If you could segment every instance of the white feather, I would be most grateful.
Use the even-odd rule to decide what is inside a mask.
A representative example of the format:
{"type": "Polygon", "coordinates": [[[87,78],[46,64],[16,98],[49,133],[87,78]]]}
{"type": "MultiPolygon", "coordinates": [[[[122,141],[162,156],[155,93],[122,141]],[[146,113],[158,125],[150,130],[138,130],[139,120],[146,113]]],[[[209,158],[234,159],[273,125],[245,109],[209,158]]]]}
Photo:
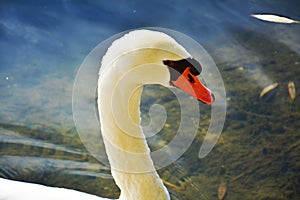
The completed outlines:
{"type": "Polygon", "coordinates": [[[299,23],[299,21],[291,19],[287,17],[280,16],[271,14],[251,14],[252,17],[265,21],[279,23],[285,23],[289,24],[294,23],[299,23]]]}

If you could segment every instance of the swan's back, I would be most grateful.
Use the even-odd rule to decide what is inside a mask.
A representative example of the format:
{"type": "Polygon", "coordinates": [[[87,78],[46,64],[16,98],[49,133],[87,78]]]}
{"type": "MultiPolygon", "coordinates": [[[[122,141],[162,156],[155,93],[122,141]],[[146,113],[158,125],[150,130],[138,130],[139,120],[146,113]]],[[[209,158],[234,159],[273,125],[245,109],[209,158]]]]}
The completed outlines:
{"type": "Polygon", "coordinates": [[[45,186],[36,184],[9,180],[0,178],[0,200],[64,200],[68,199],[77,200],[107,200],[109,199],[99,197],[85,193],[69,189],[62,188],[50,187],[45,186]]]}

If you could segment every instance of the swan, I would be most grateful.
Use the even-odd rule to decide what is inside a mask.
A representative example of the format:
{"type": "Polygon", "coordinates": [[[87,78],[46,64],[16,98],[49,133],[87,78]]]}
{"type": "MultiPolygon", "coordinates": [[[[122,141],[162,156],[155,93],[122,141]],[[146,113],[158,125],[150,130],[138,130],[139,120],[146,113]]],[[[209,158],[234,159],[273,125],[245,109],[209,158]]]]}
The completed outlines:
{"type": "MultiPolygon", "coordinates": [[[[193,97],[206,104],[211,104],[214,100],[212,92],[201,83],[197,77],[200,73],[200,64],[194,59],[190,55],[187,51],[170,36],[162,32],[142,29],[129,32],[113,42],[102,59],[98,82],[98,108],[103,139],[108,158],[111,166],[111,172],[114,179],[121,192],[119,198],[121,200],[166,200],[171,198],[167,190],[155,169],[153,162],[150,156],[150,150],[148,146],[140,124],[140,103],[143,85],[148,84],[160,84],[167,87],[177,87],[193,97]]],[[[57,200],[61,199],[84,200],[104,200],[104,198],[69,189],[52,187],[0,178],[0,200],[18,200],[22,199],[41,200],[57,200]]]]}

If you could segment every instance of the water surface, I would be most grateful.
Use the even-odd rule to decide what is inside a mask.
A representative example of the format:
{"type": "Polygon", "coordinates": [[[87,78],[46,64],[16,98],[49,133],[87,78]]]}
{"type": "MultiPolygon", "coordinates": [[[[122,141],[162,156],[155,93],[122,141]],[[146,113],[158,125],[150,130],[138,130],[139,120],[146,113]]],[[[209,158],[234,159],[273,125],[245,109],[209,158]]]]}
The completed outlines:
{"type": "MultiPolygon", "coordinates": [[[[129,29],[151,26],[170,28],[185,33],[199,42],[214,59],[222,75],[226,90],[228,109],[224,130],[215,148],[203,159],[198,159],[198,153],[209,123],[210,108],[201,104],[200,128],[193,144],[177,162],[159,171],[162,178],[166,182],[173,199],[217,199],[217,189],[222,181],[227,185],[227,199],[299,199],[300,157],[300,101],[297,95],[295,102],[291,102],[287,88],[288,81],[294,81],[297,92],[300,84],[300,24],[279,24],[260,21],[249,16],[253,13],[273,13],[300,20],[300,3],[296,1],[253,0],[243,1],[230,0],[226,1],[153,1],[149,2],[125,1],[96,2],[92,1],[64,1],[47,2],[1,1],[0,6],[0,145],[0,177],[76,189],[98,195],[113,198],[118,197],[119,192],[112,179],[108,167],[98,162],[83,146],[78,136],[74,125],[72,113],[72,89],[77,70],[88,53],[100,42],[114,34],[129,29]],[[275,82],[279,82],[279,88],[276,94],[267,101],[260,99],[259,94],[264,87],[275,82]]],[[[175,134],[180,114],[175,100],[169,96],[168,90],[155,86],[150,86],[145,90],[142,107],[143,119],[147,121],[147,112],[152,103],[164,105],[171,117],[167,120],[167,124],[157,138],[148,139],[153,150],[170,141],[175,134]],[[156,94],[162,98],[157,99],[156,94]]]]}

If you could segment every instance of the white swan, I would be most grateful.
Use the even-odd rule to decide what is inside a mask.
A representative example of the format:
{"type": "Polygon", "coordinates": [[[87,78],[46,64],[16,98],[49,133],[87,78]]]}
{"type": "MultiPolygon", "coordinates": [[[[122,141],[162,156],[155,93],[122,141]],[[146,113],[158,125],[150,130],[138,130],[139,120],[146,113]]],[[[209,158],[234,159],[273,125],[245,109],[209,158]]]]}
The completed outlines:
{"type": "MultiPolygon", "coordinates": [[[[154,83],[163,85],[167,87],[171,85],[178,87],[204,103],[210,104],[214,101],[210,90],[205,87],[201,84],[196,76],[200,74],[195,65],[199,65],[195,60],[191,59],[189,53],[171,37],[161,32],[146,30],[135,30],[114,41],[103,58],[99,75],[98,88],[98,100],[101,129],[107,153],[111,167],[111,171],[114,179],[121,191],[120,200],[160,200],[170,199],[169,193],[157,173],[150,156],[150,152],[141,128],[139,125],[140,121],[140,114],[139,107],[142,90],[142,85],[154,83]]],[[[22,199],[39,200],[58,200],[62,199],[83,200],[99,200],[106,199],[73,190],[60,188],[50,187],[29,183],[8,180],[0,178],[0,200],[18,200],[22,199]]]]}

